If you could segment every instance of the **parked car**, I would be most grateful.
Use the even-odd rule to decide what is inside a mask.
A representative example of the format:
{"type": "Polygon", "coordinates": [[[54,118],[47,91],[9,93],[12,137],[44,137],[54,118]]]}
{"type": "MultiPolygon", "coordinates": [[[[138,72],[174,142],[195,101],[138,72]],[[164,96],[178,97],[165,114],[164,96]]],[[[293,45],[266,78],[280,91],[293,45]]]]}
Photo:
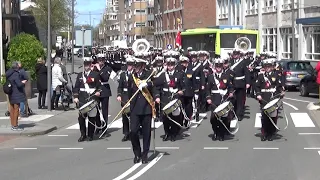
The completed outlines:
{"type": "Polygon", "coordinates": [[[296,90],[297,87],[300,87],[300,81],[307,75],[314,71],[310,61],[302,60],[280,60],[279,62],[283,69],[283,72],[285,76],[285,81],[286,79],[285,85],[286,89],[291,90],[296,90]]]}
{"type": "Polygon", "coordinates": [[[300,89],[300,95],[305,97],[309,95],[310,94],[319,94],[319,89],[318,85],[316,81],[317,77],[317,73],[314,68],[311,73],[305,76],[301,79],[300,84],[299,91],[300,89]]]}
{"type": "MultiPolygon", "coordinates": [[[[90,57],[91,56],[91,52],[86,49],[84,49],[84,53],[85,51],[84,56],[85,57],[90,57]]],[[[77,53],[77,55],[79,58],[82,57],[82,49],[79,49],[77,53]]]]}

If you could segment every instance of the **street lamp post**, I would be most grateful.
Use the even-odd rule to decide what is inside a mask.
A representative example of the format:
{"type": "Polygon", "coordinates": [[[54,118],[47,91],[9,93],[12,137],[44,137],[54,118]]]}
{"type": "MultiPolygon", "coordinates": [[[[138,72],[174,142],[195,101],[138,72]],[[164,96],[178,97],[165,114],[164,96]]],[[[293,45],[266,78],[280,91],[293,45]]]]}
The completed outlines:
{"type": "Polygon", "coordinates": [[[81,29],[83,37],[82,35],[82,58],[84,61],[84,54],[85,40],[85,32],[86,30],[83,26],[81,29]]]}
{"type": "Polygon", "coordinates": [[[51,57],[52,59],[51,54],[51,0],[48,0],[48,14],[47,16],[48,20],[47,35],[48,39],[47,44],[47,77],[47,88],[50,93],[48,93],[47,100],[48,106],[48,110],[50,111],[52,110],[51,103],[51,57]]]}
{"type": "Polygon", "coordinates": [[[1,74],[1,78],[2,80],[2,75],[5,74],[5,64],[3,58],[3,36],[2,27],[3,29],[2,24],[2,1],[1,1],[0,16],[0,22],[1,20],[0,27],[0,41],[1,39],[0,48],[0,58],[1,74]]]}
{"type": "Polygon", "coordinates": [[[75,64],[74,59],[74,51],[75,39],[75,35],[74,22],[74,18],[75,14],[74,10],[75,4],[75,0],[72,0],[72,41],[71,46],[72,44],[71,53],[72,63],[71,68],[71,72],[74,73],[74,68],[75,64]]]}

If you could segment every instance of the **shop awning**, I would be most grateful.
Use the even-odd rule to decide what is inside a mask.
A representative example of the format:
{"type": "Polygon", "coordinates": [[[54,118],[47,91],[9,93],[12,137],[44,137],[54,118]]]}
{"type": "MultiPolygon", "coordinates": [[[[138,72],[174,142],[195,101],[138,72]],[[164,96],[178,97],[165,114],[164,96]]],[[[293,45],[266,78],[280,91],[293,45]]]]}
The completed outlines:
{"type": "Polygon", "coordinates": [[[296,23],[298,24],[307,25],[320,25],[320,17],[313,17],[309,18],[302,18],[296,19],[296,23]]]}

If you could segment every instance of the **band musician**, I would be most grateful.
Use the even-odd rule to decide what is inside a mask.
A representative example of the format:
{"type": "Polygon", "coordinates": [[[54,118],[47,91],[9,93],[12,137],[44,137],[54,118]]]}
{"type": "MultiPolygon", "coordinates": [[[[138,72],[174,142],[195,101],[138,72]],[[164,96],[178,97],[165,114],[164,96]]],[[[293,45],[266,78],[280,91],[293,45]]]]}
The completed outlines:
{"type": "MultiPolygon", "coordinates": [[[[84,60],[84,66],[83,64],[84,71],[79,73],[77,76],[74,88],[73,89],[74,98],[74,102],[78,104],[81,107],[91,100],[90,96],[93,96],[93,100],[94,99],[100,96],[100,92],[96,91],[99,90],[101,86],[99,73],[91,71],[91,66],[92,60],[90,59],[88,60],[84,60]]],[[[95,128],[95,121],[98,114],[98,111],[96,107],[89,112],[86,114],[80,114],[79,112],[78,121],[79,123],[81,136],[78,140],[78,142],[82,142],[82,141],[86,140],[87,136],[86,130],[87,131],[85,120],[87,117],[89,121],[88,126],[88,141],[92,141],[93,139],[94,132],[95,128]]]]}
{"type": "Polygon", "coordinates": [[[128,82],[128,98],[134,97],[130,103],[130,123],[131,131],[130,136],[133,150],[134,154],[134,163],[138,163],[142,160],[144,164],[148,163],[148,153],[150,148],[151,132],[151,124],[152,118],[155,118],[156,113],[154,100],[152,94],[155,88],[154,87],[150,77],[155,73],[146,70],[147,61],[139,58],[135,58],[135,72],[129,77],[128,82]],[[138,132],[142,125],[143,147],[143,152],[141,149],[139,137],[138,132]],[[133,97],[133,95],[138,91],[137,95],[133,97]]]}
{"type": "MultiPolygon", "coordinates": [[[[210,75],[209,75],[208,79],[207,90],[207,103],[211,106],[213,111],[228,98],[232,98],[233,96],[234,87],[232,82],[231,79],[230,74],[224,72],[223,70],[223,66],[224,60],[223,60],[219,58],[215,59],[214,69],[214,73],[210,75]]],[[[212,112],[210,120],[214,134],[211,139],[215,141],[215,140],[224,141],[224,135],[227,133],[226,128],[231,128],[227,126],[231,123],[230,122],[232,117],[230,111],[229,114],[228,113],[226,117],[221,117],[221,119],[218,119],[214,113],[212,112]]]]}

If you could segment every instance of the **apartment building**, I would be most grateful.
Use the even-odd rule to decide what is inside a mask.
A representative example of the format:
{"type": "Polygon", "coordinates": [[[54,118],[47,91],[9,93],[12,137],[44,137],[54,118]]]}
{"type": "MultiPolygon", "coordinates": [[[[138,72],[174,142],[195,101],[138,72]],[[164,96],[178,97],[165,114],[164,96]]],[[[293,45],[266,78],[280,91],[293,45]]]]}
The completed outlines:
{"type": "Polygon", "coordinates": [[[177,19],[179,18],[181,21],[182,30],[186,29],[195,28],[207,27],[216,25],[216,1],[214,0],[167,0],[155,0],[155,46],[164,48],[169,44],[174,46],[175,42],[175,38],[178,31],[178,26],[177,19]]]}
{"type": "Polygon", "coordinates": [[[2,32],[6,34],[9,38],[9,39],[16,35],[20,30],[20,1],[2,0],[1,0],[2,16],[2,32]]]}
{"type": "Polygon", "coordinates": [[[128,46],[131,46],[135,40],[143,38],[148,40],[151,46],[155,45],[154,44],[154,4],[153,0],[125,0],[124,7],[124,34],[127,41],[128,46]]]}
{"type": "Polygon", "coordinates": [[[277,53],[280,59],[297,59],[320,60],[320,2],[312,0],[243,0],[239,1],[217,0],[217,9],[218,23],[221,25],[242,25],[247,29],[255,29],[260,31],[261,51],[269,51],[277,53]]]}

